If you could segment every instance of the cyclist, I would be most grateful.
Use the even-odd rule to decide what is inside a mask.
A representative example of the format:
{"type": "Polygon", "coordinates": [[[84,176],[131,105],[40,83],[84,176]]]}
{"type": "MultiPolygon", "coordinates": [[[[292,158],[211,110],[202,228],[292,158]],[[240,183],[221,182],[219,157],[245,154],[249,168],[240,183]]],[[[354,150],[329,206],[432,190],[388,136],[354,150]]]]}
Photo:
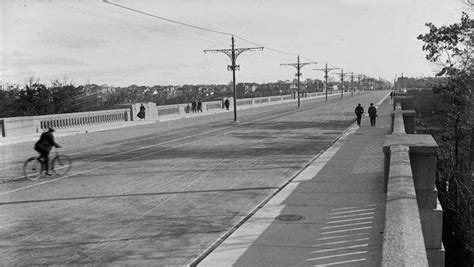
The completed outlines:
{"type": "Polygon", "coordinates": [[[55,131],[54,129],[50,127],[47,132],[42,133],[40,138],[36,143],[34,147],[34,148],[40,155],[39,160],[42,161],[45,167],[45,175],[46,175],[50,176],[49,169],[49,154],[53,146],[57,148],[60,148],[61,146],[57,144],[54,140],[53,132],[55,131]]]}

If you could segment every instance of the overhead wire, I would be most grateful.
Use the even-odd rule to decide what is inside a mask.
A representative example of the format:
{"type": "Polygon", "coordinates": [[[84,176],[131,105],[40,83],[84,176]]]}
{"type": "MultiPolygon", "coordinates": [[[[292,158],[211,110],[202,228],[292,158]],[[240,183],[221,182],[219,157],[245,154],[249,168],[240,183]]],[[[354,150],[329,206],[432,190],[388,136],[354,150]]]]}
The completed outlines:
{"type": "MultiPolygon", "coordinates": [[[[194,25],[187,23],[175,20],[152,14],[136,9],[132,8],[122,5],[114,3],[108,0],[102,0],[102,2],[121,8],[134,12],[145,15],[151,17],[185,26],[197,29],[204,31],[222,34],[229,36],[234,36],[234,37],[250,43],[251,44],[263,47],[274,52],[286,55],[290,55],[297,56],[297,53],[287,52],[267,46],[254,42],[242,37],[229,32],[220,31],[212,29],[194,25]]],[[[311,61],[316,61],[315,59],[311,61]]]]}
{"type": "MultiPolygon", "coordinates": [[[[85,10],[77,7],[73,7],[62,3],[61,4],[50,0],[50,2],[43,2],[54,7],[64,9],[72,12],[97,18],[105,20],[112,20],[124,24],[128,25],[130,27],[137,29],[141,29],[147,26],[139,26],[132,24],[128,21],[119,19],[101,14],[94,13],[89,10],[85,10]]],[[[207,43],[214,44],[215,40],[206,39],[199,37],[197,37],[180,33],[176,34],[169,32],[165,31],[160,31],[160,33],[169,35],[175,37],[183,37],[195,40],[202,41],[207,43]]],[[[158,31],[157,29],[149,28],[148,31],[158,31]]],[[[79,1],[83,4],[85,2],[79,1]]]]}
{"type": "Polygon", "coordinates": [[[113,5],[122,8],[135,12],[148,16],[152,17],[166,21],[193,28],[198,29],[204,31],[212,32],[225,35],[232,36],[232,33],[224,32],[211,29],[186,23],[171,19],[170,19],[152,14],[148,13],[135,9],[125,6],[110,2],[111,1],[105,0],[101,0],[105,3],[113,5]]]}
{"type": "MultiPolygon", "coordinates": [[[[291,56],[298,56],[298,55],[302,58],[312,61],[318,61],[311,58],[295,53],[273,48],[265,45],[260,44],[229,32],[218,30],[208,28],[194,25],[165,17],[152,14],[136,9],[132,8],[122,5],[111,2],[108,0],[102,0],[102,3],[115,6],[120,8],[156,19],[158,19],[183,26],[188,27],[206,32],[211,33],[219,34],[229,36],[233,36],[236,38],[249,43],[253,45],[264,47],[266,51],[270,51],[280,55],[291,56]]],[[[62,6],[57,3],[53,2],[53,6],[61,8],[67,9],[74,12],[99,18],[104,18],[104,14],[98,14],[91,11],[73,7],[66,5],[62,6]]],[[[176,36],[181,36],[183,37],[215,44],[215,40],[204,39],[182,34],[181,33],[176,36]]],[[[101,6],[90,3],[85,2],[80,0],[81,3],[100,8],[107,10],[111,10],[101,6]]],[[[107,17],[107,19],[118,21],[122,23],[126,23],[130,25],[135,26],[128,22],[111,17],[107,17]]],[[[281,57],[275,55],[267,54],[267,56],[284,60],[288,59],[281,57]]],[[[175,36],[174,34],[164,31],[159,32],[170,35],[175,36]]],[[[127,14],[114,9],[115,12],[122,14],[127,14]]],[[[217,45],[222,44],[228,40],[224,40],[217,45]]],[[[178,29],[183,31],[188,32],[183,29],[178,29]]]]}

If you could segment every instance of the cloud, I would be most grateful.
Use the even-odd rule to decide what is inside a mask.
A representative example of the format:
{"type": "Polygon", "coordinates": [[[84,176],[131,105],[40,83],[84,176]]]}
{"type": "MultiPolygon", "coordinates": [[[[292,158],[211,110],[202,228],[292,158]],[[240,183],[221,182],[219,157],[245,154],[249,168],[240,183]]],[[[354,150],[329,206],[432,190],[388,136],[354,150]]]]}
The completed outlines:
{"type": "Polygon", "coordinates": [[[59,46],[65,48],[77,50],[88,49],[94,49],[103,46],[106,42],[105,40],[98,38],[85,37],[66,34],[62,34],[59,36],[50,34],[48,35],[43,35],[39,41],[42,44],[59,46]]]}
{"type": "Polygon", "coordinates": [[[3,59],[3,64],[8,68],[12,68],[28,66],[84,66],[88,65],[84,62],[73,58],[63,57],[36,57],[29,55],[24,54],[17,51],[11,54],[4,53],[0,53],[0,55],[3,59]]]}

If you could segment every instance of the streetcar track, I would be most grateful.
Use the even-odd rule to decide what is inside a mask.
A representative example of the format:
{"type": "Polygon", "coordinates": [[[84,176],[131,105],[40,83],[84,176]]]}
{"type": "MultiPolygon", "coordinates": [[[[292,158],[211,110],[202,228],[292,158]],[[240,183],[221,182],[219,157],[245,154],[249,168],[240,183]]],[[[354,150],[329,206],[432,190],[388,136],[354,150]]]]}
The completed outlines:
{"type": "MultiPolygon", "coordinates": [[[[74,163],[74,166],[79,166],[83,164],[100,160],[141,150],[158,146],[164,145],[175,142],[191,138],[205,134],[216,132],[227,129],[231,128],[235,125],[231,125],[233,126],[224,127],[220,129],[210,131],[196,134],[191,136],[187,136],[171,140],[166,141],[156,144],[140,147],[127,151],[120,152],[112,155],[104,156],[85,161],[74,163]]],[[[320,107],[320,105],[316,106],[313,106],[302,108],[295,110],[285,111],[265,117],[249,121],[249,122],[240,123],[240,125],[244,125],[256,122],[270,118],[281,116],[286,116],[297,113],[313,109],[320,107]]],[[[111,147],[118,147],[124,144],[130,144],[125,141],[124,142],[116,144],[112,146],[107,146],[93,150],[84,150],[88,152],[93,151],[100,150],[111,147]]],[[[21,175],[16,177],[4,179],[3,178],[1,183],[6,183],[8,182],[20,180],[25,176],[21,175]]],[[[142,138],[136,141],[136,143],[140,143],[147,140],[152,139],[157,137],[154,136],[142,138]]],[[[11,166],[11,168],[18,168],[24,164],[22,163],[15,166],[11,166]]],[[[60,177],[51,180],[56,180],[62,178],[60,177]]],[[[68,175],[65,177],[69,177],[72,175],[68,175]]],[[[0,193],[1,196],[5,193],[0,193]]],[[[67,154],[70,155],[76,155],[74,154],[67,154]]],[[[322,104],[326,104],[323,101],[322,104]]],[[[332,105],[335,102],[331,102],[332,105]]]]}
{"type": "MultiPolygon", "coordinates": [[[[302,108],[298,110],[293,110],[274,115],[252,120],[235,125],[230,126],[217,129],[218,130],[200,133],[199,136],[210,134],[206,136],[182,144],[166,148],[166,149],[155,151],[129,159],[116,162],[102,167],[89,169],[78,173],[74,173],[69,175],[65,178],[85,173],[130,161],[138,159],[144,156],[148,156],[156,153],[160,153],[167,150],[188,145],[190,144],[199,142],[222,135],[224,135],[240,130],[235,126],[249,124],[268,119],[268,122],[296,114],[300,112],[320,107],[318,106],[313,106],[306,108],[302,108]],[[214,135],[215,131],[222,131],[225,130],[227,131],[214,135]]],[[[178,139],[168,140],[162,143],[139,147],[131,151],[140,151],[160,145],[167,144],[193,138],[197,136],[186,136],[178,139]]],[[[176,195],[171,196],[162,203],[149,210],[140,217],[136,218],[131,224],[135,223],[140,218],[149,214],[162,205],[176,197],[176,195]]],[[[221,165],[228,161],[233,160],[229,156],[220,161],[214,168],[202,173],[199,179],[201,179],[221,165]]],[[[82,165],[88,162],[96,162],[102,159],[123,154],[123,152],[109,156],[96,158],[90,161],[84,161],[79,165],[82,165]]],[[[269,138],[257,140],[248,145],[241,148],[240,151],[247,149],[249,145],[257,143],[263,143],[269,140],[269,138]]],[[[40,231],[22,239],[22,241],[36,237],[42,232],[40,231]]],[[[180,187],[180,189],[192,187],[192,186],[199,181],[193,181],[184,185],[184,187],[180,187]]],[[[65,209],[73,207],[78,207],[86,205],[86,203],[81,203],[81,204],[65,206],[60,209],[65,209]]],[[[134,232],[150,223],[150,222],[141,223],[139,228],[127,234],[133,234],[134,232]]],[[[28,187],[19,188],[13,192],[16,192],[35,186],[39,186],[42,184],[36,184],[28,187]]],[[[137,184],[140,181],[133,181],[127,185],[137,184]]],[[[131,191],[134,188],[127,188],[121,192],[131,191]]],[[[46,182],[51,182],[61,180],[60,178],[54,179],[46,182]]],[[[180,164],[176,164],[172,169],[179,167],[180,164]]],[[[9,193],[4,191],[4,193],[0,193],[0,195],[5,195],[9,193]]],[[[137,142],[150,139],[150,138],[138,140],[137,142]]],[[[117,233],[124,231],[122,229],[114,232],[117,233]]],[[[89,259],[97,256],[89,255],[89,259]]],[[[102,250],[108,246],[106,245],[102,246],[102,250]]],[[[108,147],[114,147],[113,145],[108,147]]],[[[105,147],[101,149],[106,149],[105,147]]]]}
{"type": "MultiPolygon", "coordinates": [[[[178,147],[184,146],[218,136],[223,135],[237,131],[239,128],[235,129],[218,134],[209,136],[196,140],[165,149],[148,153],[129,159],[117,162],[96,168],[85,170],[81,172],[72,174],[67,176],[49,180],[44,182],[20,188],[6,192],[0,193],[2,195],[15,192],[36,186],[37,186],[64,179],[72,176],[81,174],[104,168],[139,158],[144,157],[178,147]]],[[[293,115],[300,112],[312,109],[317,107],[309,107],[304,109],[293,110],[249,121],[244,123],[240,123],[240,125],[244,125],[268,119],[267,122],[293,115]]],[[[21,239],[21,242],[39,235],[43,231],[39,231],[21,239]]],[[[127,189],[121,192],[121,194],[134,189],[127,187],[140,182],[138,181],[134,181],[126,186],[127,189]]],[[[226,127],[212,131],[201,133],[203,134],[216,132],[224,129],[235,128],[233,124],[232,126],[226,127]]],[[[161,206],[172,199],[176,197],[176,195],[172,196],[168,196],[168,198],[155,208],[161,206]]],[[[77,207],[85,205],[85,203],[81,204],[71,205],[62,207],[61,210],[73,207],[77,207]]],[[[227,157],[221,160],[213,169],[217,169],[217,165],[221,164],[225,161],[233,159],[227,157]]],[[[190,187],[198,181],[196,180],[180,188],[181,189],[190,187]]],[[[155,146],[159,144],[150,145],[135,149],[137,151],[146,148],[155,146]]],[[[266,138],[262,140],[257,140],[251,143],[262,143],[270,138],[266,138]]],[[[240,148],[240,151],[247,149],[248,146],[240,148]]],[[[174,140],[169,140],[164,143],[170,143],[174,140]]],[[[204,173],[207,174],[213,170],[209,170],[204,173]]],[[[186,139],[191,137],[185,137],[179,139],[186,139]]],[[[200,177],[206,177],[203,173],[200,177]]],[[[179,165],[181,164],[173,166],[176,167],[181,166],[179,165]]],[[[152,210],[148,211],[152,213],[152,210]]],[[[135,221],[140,218],[136,218],[135,221]]]]}
{"type": "MultiPolygon", "coordinates": [[[[84,171],[71,175],[50,180],[40,183],[44,184],[59,180],[62,178],[64,179],[71,176],[89,172],[93,170],[101,169],[107,167],[106,166],[84,171]]],[[[204,140],[208,138],[212,138],[220,135],[224,135],[236,131],[232,130],[220,134],[211,136],[176,146],[175,147],[184,146],[190,144],[194,142],[199,142],[204,140]]],[[[277,114],[263,118],[247,122],[248,123],[242,123],[243,125],[252,123],[256,121],[272,118],[270,121],[274,119],[280,119],[281,114],[277,114]]],[[[210,173],[211,171],[216,169],[218,165],[225,161],[232,160],[232,159],[227,157],[222,159],[212,170],[207,171],[203,174],[201,174],[200,178],[205,177],[205,174],[210,173]]],[[[21,242],[35,237],[45,231],[40,230],[40,231],[33,233],[26,237],[25,237],[19,241],[21,242]]],[[[158,153],[170,149],[175,148],[171,147],[160,151],[155,151],[150,153],[141,155],[134,158],[146,157],[152,154],[158,153]]],[[[176,195],[168,196],[168,197],[158,205],[154,208],[160,207],[168,201],[176,197],[176,195]]],[[[129,186],[140,182],[138,181],[133,181],[126,186],[127,189],[121,192],[121,194],[134,189],[129,187],[129,186]]],[[[66,205],[59,210],[62,210],[73,207],[79,207],[85,204],[74,204],[72,205],[66,205]]],[[[200,180],[196,178],[196,180],[192,182],[180,187],[179,189],[188,188],[200,180]]],[[[134,223],[134,222],[153,211],[155,209],[151,209],[148,213],[144,214],[140,217],[134,219],[130,224],[134,223]]],[[[286,112],[285,116],[294,115],[297,111],[290,111],[286,112]]],[[[261,140],[257,140],[249,144],[264,142],[269,139],[269,138],[261,140]]],[[[111,164],[107,166],[114,165],[133,159],[128,159],[123,161],[111,164]]],[[[26,189],[34,186],[37,184],[25,187],[22,189],[26,189]]],[[[22,190],[20,188],[9,192],[15,192],[22,190]]],[[[247,149],[247,147],[242,147],[240,151],[247,149]]],[[[178,168],[181,164],[173,166],[178,168]]],[[[0,195],[4,195],[6,193],[0,193],[0,195]]],[[[225,127],[228,128],[233,128],[231,127],[225,127]]],[[[223,130],[220,129],[216,131],[223,130]]],[[[120,230],[116,231],[119,232],[120,230]]]]}
{"type": "MultiPolygon", "coordinates": [[[[102,145],[102,147],[96,148],[98,144],[90,144],[86,147],[82,144],[75,146],[69,146],[65,153],[69,155],[74,155],[82,153],[85,151],[89,152],[98,150],[109,147],[114,147],[125,144],[137,143],[152,139],[157,137],[150,133],[149,137],[142,138],[138,140],[134,141],[129,140],[135,140],[135,138],[124,139],[113,142],[113,144],[106,145],[102,145]],[[83,148],[83,151],[77,152],[66,152],[69,151],[76,151],[76,148],[83,148]],[[91,147],[96,149],[90,149],[91,147]]],[[[4,170],[6,169],[13,168],[24,163],[24,156],[12,159],[8,161],[0,161],[0,164],[3,164],[11,162],[15,162],[19,165],[12,166],[0,167],[0,170],[4,170]]],[[[318,98],[314,99],[308,99],[308,101],[312,101],[318,104],[332,104],[333,102],[330,103],[322,102],[322,99],[318,98]]],[[[278,105],[280,105],[283,110],[288,105],[292,103],[282,103],[278,105]]],[[[217,113],[215,114],[209,114],[209,116],[224,116],[225,113],[217,113]]],[[[177,127],[169,127],[171,128],[166,130],[171,131],[177,129],[177,127]]],[[[301,111],[307,110],[309,107],[305,107],[298,109],[301,111]]],[[[223,119],[218,120],[212,121],[217,123],[222,122],[223,119]]],[[[263,106],[261,107],[255,107],[263,109],[270,106],[263,106]]],[[[264,111],[264,113],[276,112],[274,111],[264,111]]],[[[310,106],[309,108],[315,108],[320,106],[310,106]]],[[[198,117],[196,117],[185,118],[188,119],[194,119],[198,117]]],[[[115,131],[118,129],[110,129],[110,131],[115,131]]],[[[60,138],[66,138],[71,136],[64,136],[60,138]]],[[[337,101],[341,99],[334,99],[337,101]]],[[[287,111],[280,111],[284,113],[287,111]]],[[[195,124],[200,125],[199,122],[195,124]]],[[[336,96],[330,96],[333,98],[336,96]]],[[[102,142],[97,142],[100,144],[102,142]]],[[[245,111],[246,109],[241,110],[245,111]]],[[[250,116],[254,114],[250,114],[250,116]]]]}

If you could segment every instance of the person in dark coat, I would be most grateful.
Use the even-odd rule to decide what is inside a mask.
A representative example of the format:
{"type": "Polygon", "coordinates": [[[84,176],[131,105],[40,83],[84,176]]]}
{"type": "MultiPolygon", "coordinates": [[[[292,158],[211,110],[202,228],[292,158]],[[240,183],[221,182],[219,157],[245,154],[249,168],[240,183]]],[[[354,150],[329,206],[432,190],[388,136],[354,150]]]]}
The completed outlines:
{"type": "Polygon", "coordinates": [[[229,110],[230,102],[228,98],[226,98],[224,102],[224,104],[227,110],[229,110]]]}
{"type": "Polygon", "coordinates": [[[357,104],[359,105],[355,108],[355,112],[357,119],[357,125],[360,126],[361,124],[361,118],[364,112],[364,110],[360,103],[357,104]]]}
{"type": "Polygon", "coordinates": [[[377,110],[373,103],[370,103],[370,107],[368,108],[368,112],[370,119],[371,126],[375,126],[377,114],[377,110]]]}
{"type": "Polygon", "coordinates": [[[141,104],[139,112],[137,115],[137,117],[139,117],[141,121],[143,119],[144,121],[145,117],[145,111],[146,109],[143,104],[141,104]]]}
{"type": "Polygon", "coordinates": [[[45,167],[45,175],[51,175],[49,172],[49,154],[53,146],[58,148],[62,147],[54,141],[54,137],[53,134],[54,130],[53,128],[49,128],[47,132],[42,133],[39,140],[35,143],[34,149],[40,154],[39,160],[43,162],[45,167]]]}
{"type": "Polygon", "coordinates": [[[202,112],[202,102],[199,100],[198,99],[197,106],[197,110],[198,112],[202,112]]]}
{"type": "Polygon", "coordinates": [[[196,111],[197,104],[195,99],[193,99],[191,104],[192,108],[192,112],[195,113],[196,111]]]}

